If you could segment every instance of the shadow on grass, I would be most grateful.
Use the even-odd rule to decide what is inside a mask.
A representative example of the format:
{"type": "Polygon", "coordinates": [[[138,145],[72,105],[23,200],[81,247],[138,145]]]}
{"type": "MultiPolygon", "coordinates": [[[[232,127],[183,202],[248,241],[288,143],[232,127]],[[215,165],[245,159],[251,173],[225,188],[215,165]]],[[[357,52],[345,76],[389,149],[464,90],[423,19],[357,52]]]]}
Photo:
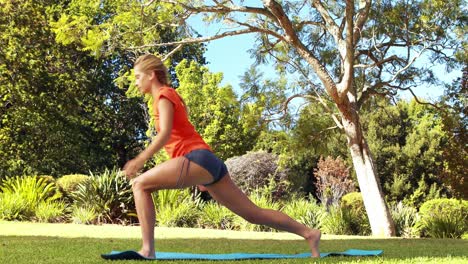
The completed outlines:
{"type": "MultiPolygon", "coordinates": [[[[140,239],[90,238],[74,238],[26,236],[0,236],[0,263],[110,263],[100,258],[100,253],[107,253],[113,250],[137,250],[140,246],[140,239]]],[[[438,239],[370,239],[344,239],[322,240],[321,245],[321,252],[328,252],[343,251],[352,248],[370,250],[383,249],[384,253],[382,257],[329,257],[318,260],[321,263],[355,262],[364,263],[374,263],[391,262],[395,263],[446,262],[461,263],[468,258],[468,240],[438,239]]],[[[293,254],[307,252],[308,248],[306,243],[301,240],[262,240],[224,239],[164,239],[156,240],[156,250],[162,251],[201,253],[232,253],[236,252],[255,253],[278,253],[293,254]]],[[[286,259],[282,260],[258,260],[224,261],[217,263],[312,263],[311,259],[286,259]]],[[[166,263],[190,263],[194,261],[162,261],[166,263]]],[[[135,261],[126,261],[121,263],[142,263],[135,261]]],[[[195,263],[214,263],[209,261],[198,261],[195,263]]]]}

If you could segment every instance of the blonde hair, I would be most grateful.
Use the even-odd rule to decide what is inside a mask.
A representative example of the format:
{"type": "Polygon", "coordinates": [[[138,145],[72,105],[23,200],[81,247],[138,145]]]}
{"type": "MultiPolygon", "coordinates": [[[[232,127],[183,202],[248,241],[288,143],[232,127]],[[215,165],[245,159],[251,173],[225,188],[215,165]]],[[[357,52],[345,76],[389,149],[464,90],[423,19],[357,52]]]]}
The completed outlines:
{"type": "MultiPolygon", "coordinates": [[[[154,72],[159,82],[164,85],[170,86],[169,81],[169,76],[168,71],[166,67],[160,58],[152,54],[146,54],[137,58],[134,64],[134,68],[137,68],[142,71],[146,73],[150,73],[154,72]]],[[[187,113],[188,115],[189,109],[183,98],[176,92],[176,93],[181,100],[187,113]]]]}
{"type": "Polygon", "coordinates": [[[166,67],[160,58],[152,54],[146,54],[137,58],[137,59],[134,64],[134,68],[137,68],[142,71],[146,73],[150,73],[154,72],[159,82],[164,85],[169,85],[168,71],[166,67]]]}

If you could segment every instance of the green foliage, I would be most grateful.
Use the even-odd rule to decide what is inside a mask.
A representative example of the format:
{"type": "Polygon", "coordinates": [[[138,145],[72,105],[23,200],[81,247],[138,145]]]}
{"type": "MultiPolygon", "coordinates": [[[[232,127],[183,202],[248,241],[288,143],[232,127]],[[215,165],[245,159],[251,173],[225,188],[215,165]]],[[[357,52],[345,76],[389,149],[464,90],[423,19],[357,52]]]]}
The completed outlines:
{"type": "MultiPolygon", "coordinates": [[[[138,116],[139,105],[133,100],[126,100],[123,91],[112,83],[113,76],[129,61],[124,52],[108,60],[96,60],[86,53],[76,50],[77,46],[71,42],[60,44],[55,41],[56,36],[51,28],[53,20],[61,16],[65,4],[53,0],[39,1],[26,0],[20,2],[4,1],[0,10],[0,58],[0,133],[0,177],[18,175],[49,174],[55,176],[71,173],[85,173],[90,170],[98,171],[115,162],[116,158],[127,160],[141,143],[135,137],[135,132],[146,129],[142,115],[138,116]]],[[[86,23],[93,19],[69,16],[70,20],[77,18],[76,22],[66,29],[68,35],[86,28],[86,23]]]]}
{"type": "Polygon", "coordinates": [[[352,224],[352,218],[353,216],[350,210],[336,206],[330,206],[327,212],[324,217],[322,224],[322,228],[323,232],[327,234],[344,235],[353,235],[352,224]]]}
{"type": "Polygon", "coordinates": [[[76,224],[93,224],[97,222],[99,215],[95,210],[93,207],[90,207],[86,205],[82,206],[78,206],[74,205],[72,208],[71,215],[72,222],[76,224]]]}
{"type": "Polygon", "coordinates": [[[202,228],[227,229],[237,229],[234,225],[235,214],[225,207],[215,202],[208,202],[203,205],[198,221],[198,226],[202,228]]]}
{"type": "Polygon", "coordinates": [[[27,201],[22,198],[20,193],[0,193],[0,220],[5,220],[9,221],[18,220],[22,220],[26,219],[23,212],[27,212],[28,206],[27,201]]]}
{"type": "Polygon", "coordinates": [[[364,126],[370,147],[374,155],[384,192],[390,202],[404,201],[403,203],[417,207],[427,199],[436,198],[446,195],[447,191],[442,184],[440,177],[444,167],[443,149],[448,140],[447,133],[443,129],[441,117],[433,107],[419,104],[415,101],[408,102],[400,101],[395,105],[391,105],[383,101],[379,101],[371,107],[379,109],[363,114],[364,126]]]}
{"type": "Polygon", "coordinates": [[[444,166],[441,176],[443,181],[449,188],[451,192],[455,197],[463,199],[468,199],[468,182],[466,179],[466,175],[468,160],[468,146],[464,143],[468,142],[468,90],[466,87],[466,82],[468,79],[468,66],[465,65],[462,77],[455,79],[452,84],[445,87],[444,94],[441,101],[444,105],[449,106],[442,114],[443,126],[449,139],[448,143],[443,148],[444,166]]]}
{"type": "Polygon", "coordinates": [[[341,202],[340,206],[345,210],[351,215],[351,227],[353,234],[360,235],[369,235],[371,232],[369,220],[367,214],[361,192],[352,192],[345,195],[341,198],[341,202]]]}
{"type": "Polygon", "coordinates": [[[58,222],[64,219],[64,213],[66,209],[66,205],[65,202],[61,201],[44,201],[39,203],[35,211],[35,219],[40,222],[58,222]]]}
{"type": "Polygon", "coordinates": [[[14,177],[8,178],[2,182],[0,188],[2,192],[2,206],[5,210],[5,212],[9,211],[11,215],[9,216],[5,213],[2,213],[4,219],[22,219],[31,220],[34,216],[38,205],[43,202],[50,202],[59,199],[61,196],[53,182],[48,183],[45,177],[31,176],[26,177],[14,177]]]}
{"type": "Polygon", "coordinates": [[[200,212],[198,209],[200,201],[198,197],[192,198],[189,189],[172,189],[168,190],[161,190],[154,194],[153,195],[153,200],[155,205],[157,226],[175,227],[192,227],[196,225],[200,212]]]}
{"type": "Polygon", "coordinates": [[[320,229],[322,224],[325,213],[325,208],[317,204],[315,200],[311,199],[310,201],[304,198],[294,197],[286,203],[282,209],[283,212],[292,218],[305,225],[311,228],[320,229]]]}
{"type": "Polygon", "coordinates": [[[427,236],[437,238],[461,238],[464,233],[468,231],[468,201],[464,200],[460,200],[443,198],[444,199],[435,199],[427,201],[420,207],[420,219],[417,224],[422,236],[427,236]]]}
{"type": "Polygon", "coordinates": [[[408,238],[415,237],[419,234],[417,230],[416,225],[419,220],[419,216],[417,211],[414,207],[404,205],[402,202],[398,202],[398,203],[391,206],[391,214],[394,221],[397,236],[408,238]]]}
{"type": "Polygon", "coordinates": [[[76,191],[78,185],[85,182],[91,178],[87,175],[79,174],[73,174],[69,175],[65,175],[59,178],[56,182],[57,186],[61,189],[64,194],[67,195],[71,193],[72,192],[76,191]]]}
{"type": "Polygon", "coordinates": [[[95,175],[91,174],[90,179],[78,185],[76,191],[71,193],[72,200],[75,207],[92,209],[98,216],[97,223],[115,223],[116,221],[124,223],[131,221],[134,214],[134,206],[133,195],[130,183],[123,174],[122,172],[115,168],[111,170],[106,169],[103,173],[95,175]]]}

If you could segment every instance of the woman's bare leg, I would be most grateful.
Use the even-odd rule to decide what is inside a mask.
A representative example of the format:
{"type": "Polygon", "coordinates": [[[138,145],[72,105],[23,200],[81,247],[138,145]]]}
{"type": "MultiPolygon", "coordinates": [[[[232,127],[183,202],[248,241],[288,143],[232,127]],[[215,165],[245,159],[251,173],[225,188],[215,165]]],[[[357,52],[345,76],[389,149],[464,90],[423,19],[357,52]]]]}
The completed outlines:
{"type": "Polygon", "coordinates": [[[152,192],[163,189],[173,189],[209,183],[213,180],[212,176],[204,169],[198,165],[192,162],[189,163],[185,157],[179,157],[165,162],[149,170],[132,180],[132,185],[137,214],[141,228],[142,236],[142,247],[139,253],[143,256],[150,258],[155,258],[154,236],[155,218],[155,207],[151,195],[152,192]]]}
{"type": "Polygon", "coordinates": [[[303,237],[307,240],[313,257],[319,257],[319,245],[321,234],[319,230],[309,228],[306,226],[294,220],[285,214],[275,210],[260,208],[250,201],[248,197],[233,183],[229,175],[227,175],[218,182],[206,187],[212,197],[217,201],[248,221],[255,224],[266,225],[276,229],[293,233],[303,237]]]}

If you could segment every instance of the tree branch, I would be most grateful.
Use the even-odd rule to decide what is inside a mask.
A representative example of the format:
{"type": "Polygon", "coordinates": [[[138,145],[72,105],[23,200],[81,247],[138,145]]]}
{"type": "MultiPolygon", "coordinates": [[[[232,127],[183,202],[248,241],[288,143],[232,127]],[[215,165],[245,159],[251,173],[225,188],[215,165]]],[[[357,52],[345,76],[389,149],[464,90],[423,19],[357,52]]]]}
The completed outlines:
{"type": "Polygon", "coordinates": [[[370,10],[372,0],[361,0],[359,3],[361,7],[364,1],[364,7],[360,8],[357,14],[357,18],[355,23],[354,32],[354,45],[356,45],[360,38],[361,33],[364,25],[367,20],[370,10]]]}
{"type": "Polygon", "coordinates": [[[338,26],[332,18],[326,9],[325,9],[320,0],[312,0],[312,4],[317,10],[318,11],[328,27],[330,32],[335,39],[335,42],[338,44],[342,38],[340,34],[340,30],[338,26]]]}
{"type": "Polygon", "coordinates": [[[157,47],[174,45],[185,44],[197,43],[206,42],[226,37],[231,36],[246,34],[258,32],[256,30],[250,29],[242,29],[244,30],[240,30],[225,32],[221,34],[208,37],[190,38],[185,39],[180,41],[169,42],[163,43],[156,43],[144,45],[136,47],[132,46],[133,47],[129,47],[129,49],[139,49],[151,47],[157,47]]]}
{"type": "Polygon", "coordinates": [[[185,4],[178,1],[170,0],[161,0],[159,1],[169,3],[175,5],[179,5],[188,10],[197,13],[227,13],[236,12],[247,13],[260,14],[265,16],[275,21],[275,18],[267,9],[263,8],[244,6],[236,6],[234,5],[229,7],[218,3],[218,5],[214,6],[201,6],[197,7],[185,4]]]}
{"type": "Polygon", "coordinates": [[[264,5],[273,15],[276,19],[275,19],[279,24],[285,31],[286,37],[285,35],[285,40],[290,43],[295,44],[299,43],[300,41],[293,26],[293,25],[285,13],[283,9],[280,4],[273,0],[263,0],[264,5]]]}

